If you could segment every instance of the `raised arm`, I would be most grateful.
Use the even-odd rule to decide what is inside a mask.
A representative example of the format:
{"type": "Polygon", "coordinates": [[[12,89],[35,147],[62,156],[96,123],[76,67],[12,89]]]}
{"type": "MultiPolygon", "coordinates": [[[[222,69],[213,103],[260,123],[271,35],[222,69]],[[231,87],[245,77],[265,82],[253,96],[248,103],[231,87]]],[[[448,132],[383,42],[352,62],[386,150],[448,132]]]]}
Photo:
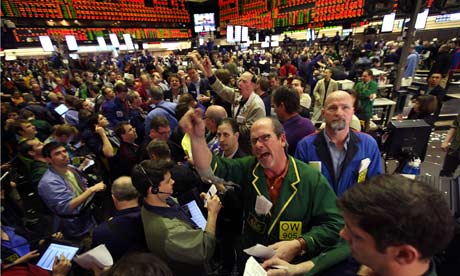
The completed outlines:
{"type": "Polygon", "coordinates": [[[180,121],[180,125],[184,132],[188,134],[190,137],[191,142],[193,159],[196,167],[199,172],[207,171],[210,167],[211,162],[212,158],[212,154],[207,145],[205,138],[205,126],[204,122],[202,118],[202,111],[198,108],[194,110],[190,110],[184,115],[180,121]]]}

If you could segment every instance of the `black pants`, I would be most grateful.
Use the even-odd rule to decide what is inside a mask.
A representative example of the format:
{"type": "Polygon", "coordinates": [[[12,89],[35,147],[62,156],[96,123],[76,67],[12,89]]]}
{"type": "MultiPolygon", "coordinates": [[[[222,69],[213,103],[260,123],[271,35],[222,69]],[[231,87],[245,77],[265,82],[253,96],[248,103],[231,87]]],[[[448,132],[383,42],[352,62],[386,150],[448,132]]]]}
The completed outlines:
{"type": "Polygon", "coordinates": [[[459,154],[460,149],[457,149],[457,150],[450,152],[447,153],[445,157],[444,162],[442,169],[439,176],[443,176],[452,177],[455,171],[460,164],[460,152],[459,154]]]}

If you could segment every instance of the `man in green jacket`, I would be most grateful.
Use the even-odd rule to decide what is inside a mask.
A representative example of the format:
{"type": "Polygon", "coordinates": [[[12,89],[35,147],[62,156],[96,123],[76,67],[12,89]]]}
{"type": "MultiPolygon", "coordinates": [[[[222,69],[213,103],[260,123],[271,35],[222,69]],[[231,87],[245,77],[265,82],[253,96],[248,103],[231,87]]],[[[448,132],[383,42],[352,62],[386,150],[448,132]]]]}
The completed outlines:
{"type": "MultiPolygon", "coordinates": [[[[236,159],[226,159],[213,156],[207,147],[201,111],[197,110],[191,110],[181,119],[181,126],[191,139],[195,166],[202,176],[212,173],[227,180],[241,185],[241,193],[238,197],[244,211],[244,225],[242,235],[242,247],[246,248],[259,243],[269,246],[276,250],[276,257],[289,261],[300,255],[305,259],[314,257],[337,243],[339,238],[338,233],[343,224],[343,220],[335,204],[336,197],[325,178],[317,171],[306,164],[287,155],[285,148],[287,143],[285,133],[279,121],[268,117],[257,120],[251,128],[250,139],[253,155],[236,159]],[[264,209],[259,207],[269,202],[274,206],[264,209]]],[[[223,206],[228,206],[237,202],[227,203],[224,198],[223,206]]]]}
{"type": "Polygon", "coordinates": [[[361,81],[354,86],[354,90],[358,93],[360,101],[360,108],[359,112],[358,117],[365,122],[365,129],[366,133],[369,129],[369,125],[373,112],[373,103],[375,98],[377,97],[378,87],[377,83],[373,79],[373,74],[371,70],[367,69],[362,72],[361,81]]]}

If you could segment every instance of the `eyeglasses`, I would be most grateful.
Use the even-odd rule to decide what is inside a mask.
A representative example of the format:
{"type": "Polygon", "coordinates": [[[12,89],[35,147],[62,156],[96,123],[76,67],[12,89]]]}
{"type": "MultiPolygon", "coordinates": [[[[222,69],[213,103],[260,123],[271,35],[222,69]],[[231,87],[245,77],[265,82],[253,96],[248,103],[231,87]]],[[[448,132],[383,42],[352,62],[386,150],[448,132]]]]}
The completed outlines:
{"type": "Polygon", "coordinates": [[[269,141],[272,135],[270,134],[265,134],[255,138],[251,138],[251,140],[250,140],[252,145],[256,145],[256,144],[259,140],[261,143],[265,143],[269,141]]]}

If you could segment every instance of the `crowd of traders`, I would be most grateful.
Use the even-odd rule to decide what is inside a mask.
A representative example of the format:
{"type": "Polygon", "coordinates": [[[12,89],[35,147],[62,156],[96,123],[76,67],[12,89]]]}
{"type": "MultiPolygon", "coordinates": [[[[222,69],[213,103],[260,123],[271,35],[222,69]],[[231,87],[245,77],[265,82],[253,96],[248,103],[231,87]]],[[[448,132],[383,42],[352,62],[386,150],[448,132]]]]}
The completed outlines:
{"type": "MultiPolygon", "coordinates": [[[[2,174],[9,172],[2,181],[2,248],[12,254],[1,261],[5,269],[15,268],[11,264],[26,263],[36,256],[33,241],[21,250],[15,247],[25,239],[14,240],[16,228],[30,241],[61,231],[64,238],[88,249],[105,243],[116,262],[129,251],[150,251],[164,261],[175,274],[196,273],[232,274],[243,269],[247,257],[241,250],[258,243],[276,248],[276,257],[286,261],[312,260],[315,268],[310,273],[319,273],[341,263],[340,274],[349,267],[356,268],[358,263],[345,261],[350,254],[349,246],[340,241],[339,234],[344,222],[335,201],[356,183],[368,181],[382,172],[379,146],[367,132],[372,116],[372,103],[377,95],[377,82],[372,75],[386,62],[398,63],[402,45],[393,42],[373,41],[350,49],[332,39],[330,44],[325,41],[306,48],[285,47],[263,52],[249,50],[245,52],[193,52],[156,57],[145,51],[140,55],[128,54],[119,56],[101,55],[63,62],[63,57],[57,54],[50,59],[2,62],[2,174]],[[209,185],[203,177],[217,184],[221,196],[207,198],[207,223],[202,231],[180,205],[194,199],[201,203],[200,193],[208,191],[209,185]],[[338,91],[337,80],[356,80],[353,92],[338,91]],[[273,208],[260,209],[268,201],[273,208]],[[316,130],[315,122],[325,122],[316,130]]],[[[419,97],[409,117],[436,121],[450,72],[460,67],[459,40],[441,44],[422,42],[412,48],[405,71],[410,78],[416,70],[412,67],[430,69],[427,93],[419,97]]],[[[448,139],[454,140],[450,149],[443,144],[451,157],[449,167],[451,175],[459,164],[458,121],[448,139]]]]}

